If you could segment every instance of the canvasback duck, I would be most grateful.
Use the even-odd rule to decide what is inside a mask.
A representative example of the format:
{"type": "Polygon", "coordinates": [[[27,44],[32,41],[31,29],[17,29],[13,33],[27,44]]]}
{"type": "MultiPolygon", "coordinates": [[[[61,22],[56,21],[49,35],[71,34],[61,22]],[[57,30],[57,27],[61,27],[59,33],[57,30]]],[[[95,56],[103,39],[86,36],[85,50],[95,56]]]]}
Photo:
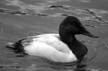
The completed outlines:
{"type": "Polygon", "coordinates": [[[59,34],[53,33],[44,34],[32,36],[24,37],[26,38],[21,39],[14,43],[8,43],[7,47],[11,48],[17,53],[23,54],[24,55],[28,55],[37,56],[45,58],[54,62],[59,62],[63,63],[70,62],[81,61],[86,54],[87,54],[88,50],[86,46],[84,44],[77,40],[77,37],[76,39],[75,35],[82,34],[93,38],[97,38],[98,37],[92,34],[84,28],[84,27],[81,23],[79,19],[73,16],[69,16],[65,18],[62,22],[59,27],[59,34]]]}

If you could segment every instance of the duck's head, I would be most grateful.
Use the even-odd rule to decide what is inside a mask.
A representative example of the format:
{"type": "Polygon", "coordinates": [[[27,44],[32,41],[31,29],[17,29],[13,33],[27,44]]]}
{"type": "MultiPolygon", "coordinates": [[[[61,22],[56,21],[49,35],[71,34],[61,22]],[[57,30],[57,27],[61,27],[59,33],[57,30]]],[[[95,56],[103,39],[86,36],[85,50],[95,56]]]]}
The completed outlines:
{"type": "Polygon", "coordinates": [[[79,20],[79,19],[73,16],[70,16],[66,17],[60,25],[59,29],[59,33],[61,36],[66,34],[67,35],[72,35],[81,34],[94,38],[98,38],[98,36],[96,36],[91,33],[85,28],[84,27],[79,20]]]}

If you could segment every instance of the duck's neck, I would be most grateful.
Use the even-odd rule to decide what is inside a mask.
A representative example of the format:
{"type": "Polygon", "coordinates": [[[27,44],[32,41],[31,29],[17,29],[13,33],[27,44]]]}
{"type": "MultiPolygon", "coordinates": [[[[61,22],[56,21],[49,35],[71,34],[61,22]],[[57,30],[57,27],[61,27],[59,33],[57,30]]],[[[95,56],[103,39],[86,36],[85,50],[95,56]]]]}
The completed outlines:
{"type": "Polygon", "coordinates": [[[65,34],[67,35],[60,35],[60,39],[64,42],[69,45],[73,43],[75,40],[76,42],[76,39],[74,35],[70,36],[72,35],[65,34]]]}
{"type": "Polygon", "coordinates": [[[71,35],[71,36],[67,34],[68,35],[62,35],[64,36],[60,35],[62,41],[68,45],[71,50],[76,56],[78,59],[79,60],[81,60],[87,52],[87,49],[85,45],[80,42],[76,39],[75,35],[71,35]]]}

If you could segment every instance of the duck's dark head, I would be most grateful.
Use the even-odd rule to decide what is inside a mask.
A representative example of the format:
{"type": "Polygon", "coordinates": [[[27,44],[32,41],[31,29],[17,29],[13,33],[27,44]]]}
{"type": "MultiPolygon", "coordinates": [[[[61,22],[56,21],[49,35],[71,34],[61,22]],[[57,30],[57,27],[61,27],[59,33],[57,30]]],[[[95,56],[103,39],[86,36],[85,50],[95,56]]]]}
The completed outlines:
{"type": "Polygon", "coordinates": [[[60,25],[59,29],[59,33],[61,37],[66,37],[73,36],[78,34],[82,34],[93,38],[96,38],[99,37],[92,34],[88,31],[87,31],[86,27],[85,29],[84,27],[81,23],[79,19],[73,16],[69,16],[67,17],[66,17],[60,25]]]}

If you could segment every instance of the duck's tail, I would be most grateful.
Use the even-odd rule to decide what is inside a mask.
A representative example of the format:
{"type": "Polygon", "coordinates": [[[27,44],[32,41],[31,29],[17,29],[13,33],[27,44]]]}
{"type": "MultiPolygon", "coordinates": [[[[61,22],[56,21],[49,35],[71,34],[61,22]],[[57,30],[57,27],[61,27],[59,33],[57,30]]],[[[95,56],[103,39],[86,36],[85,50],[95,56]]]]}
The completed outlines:
{"type": "Polygon", "coordinates": [[[23,39],[20,40],[14,43],[12,42],[7,43],[6,47],[13,50],[14,52],[20,54],[21,56],[24,55],[22,56],[27,55],[24,50],[24,46],[22,44],[23,39]]]}
{"type": "Polygon", "coordinates": [[[13,42],[8,42],[6,46],[7,48],[11,49],[15,49],[14,44],[13,42]]]}

